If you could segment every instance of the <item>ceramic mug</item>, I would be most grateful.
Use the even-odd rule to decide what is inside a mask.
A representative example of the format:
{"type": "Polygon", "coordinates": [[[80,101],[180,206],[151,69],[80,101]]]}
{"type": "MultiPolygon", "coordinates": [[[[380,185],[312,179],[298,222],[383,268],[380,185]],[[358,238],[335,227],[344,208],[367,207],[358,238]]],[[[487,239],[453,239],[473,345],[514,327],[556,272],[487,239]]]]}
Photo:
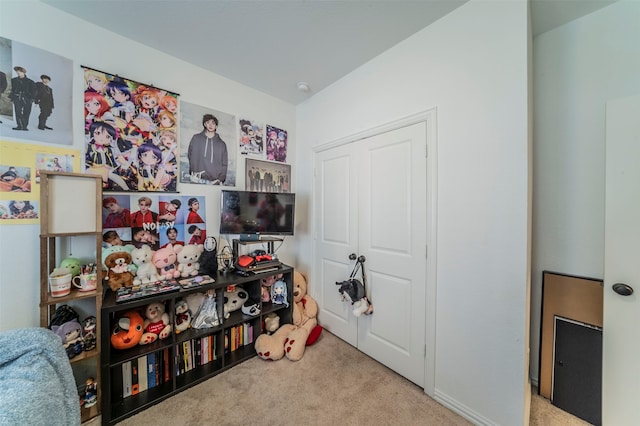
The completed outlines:
{"type": "Polygon", "coordinates": [[[72,278],[72,282],[74,286],[79,289],[79,291],[83,292],[95,290],[97,286],[97,275],[94,271],[89,273],[82,273],[72,278]]]}
{"type": "Polygon", "coordinates": [[[71,273],[59,274],[54,271],[49,278],[50,291],[52,297],[62,297],[67,295],[70,293],[71,285],[71,273]]]}

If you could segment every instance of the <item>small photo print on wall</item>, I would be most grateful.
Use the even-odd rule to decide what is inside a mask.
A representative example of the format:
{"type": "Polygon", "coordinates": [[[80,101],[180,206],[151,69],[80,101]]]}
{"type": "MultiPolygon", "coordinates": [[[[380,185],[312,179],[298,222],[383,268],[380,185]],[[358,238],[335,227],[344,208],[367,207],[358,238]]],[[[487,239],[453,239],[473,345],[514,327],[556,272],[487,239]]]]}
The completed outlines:
{"type": "Polygon", "coordinates": [[[40,183],[40,171],[68,172],[72,172],[75,159],[75,157],[71,155],[60,155],[45,153],[36,153],[36,183],[40,183]]]}
{"type": "Polygon", "coordinates": [[[291,190],[290,186],[291,178],[291,166],[287,164],[250,159],[246,159],[246,168],[247,176],[245,182],[245,189],[249,191],[262,192],[268,192],[289,193],[291,190]]]}
{"type": "Polygon", "coordinates": [[[268,125],[266,127],[267,140],[266,145],[266,156],[267,160],[281,162],[286,162],[288,139],[287,131],[268,125]]]}
{"type": "Polygon", "coordinates": [[[31,192],[31,169],[28,167],[17,167],[12,165],[0,164],[0,192],[31,192]]]}
{"type": "Polygon", "coordinates": [[[5,220],[28,219],[38,219],[38,202],[34,200],[11,200],[7,201],[3,200],[0,203],[0,219],[5,220]]]}
{"type": "Polygon", "coordinates": [[[236,161],[237,144],[236,119],[233,115],[182,101],[181,106],[182,114],[181,118],[180,183],[235,186],[236,178],[236,161]]]}
{"type": "Polygon", "coordinates": [[[264,158],[264,127],[257,123],[247,119],[239,119],[240,133],[240,138],[239,142],[240,154],[253,158],[264,158]]]}

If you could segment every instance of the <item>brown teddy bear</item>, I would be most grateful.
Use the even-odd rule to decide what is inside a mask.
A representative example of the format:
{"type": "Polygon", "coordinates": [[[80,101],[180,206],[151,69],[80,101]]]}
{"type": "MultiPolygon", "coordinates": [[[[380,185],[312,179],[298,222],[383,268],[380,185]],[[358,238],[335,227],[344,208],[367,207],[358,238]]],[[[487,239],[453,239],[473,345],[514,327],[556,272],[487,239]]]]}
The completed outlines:
{"type": "Polygon", "coordinates": [[[294,324],[283,324],[273,335],[261,334],[255,342],[255,350],[262,359],[271,360],[277,360],[285,356],[292,361],[300,360],[304,354],[305,348],[316,342],[322,331],[322,327],[317,324],[317,317],[318,307],[316,301],[307,294],[307,281],[303,274],[296,271],[294,275],[294,283],[293,294],[294,302],[292,319],[294,324]]]}
{"type": "Polygon", "coordinates": [[[113,246],[103,250],[103,264],[106,269],[105,280],[113,292],[122,287],[133,287],[134,274],[131,272],[132,266],[132,258],[128,246],[113,246]]]}

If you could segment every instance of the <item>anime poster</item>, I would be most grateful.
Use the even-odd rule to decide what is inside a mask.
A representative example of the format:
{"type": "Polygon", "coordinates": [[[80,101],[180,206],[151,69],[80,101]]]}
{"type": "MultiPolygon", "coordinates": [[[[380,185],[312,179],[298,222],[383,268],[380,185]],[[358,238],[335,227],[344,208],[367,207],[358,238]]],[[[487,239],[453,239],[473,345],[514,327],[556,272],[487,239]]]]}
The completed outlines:
{"type": "Polygon", "coordinates": [[[245,182],[245,187],[246,191],[289,193],[291,189],[290,183],[291,181],[291,166],[287,164],[250,159],[246,159],[246,170],[247,176],[245,182]]]}
{"type": "Polygon", "coordinates": [[[99,175],[103,178],[103,191],[175,192],[177,188],[179,128],[178,94],[85,67],[84,75],[86,84],[84,94],[85,152],[85,164],[87,173],[99,175]]]}
{"type": "Polygon", "coordinates": [[[0,37],[0,136],[15,139],[25,139],[40,142],[72,146],[72,88],[73,64],[71,60],[12,40],[0,37]]]}
{"type": "Polygon", "coordinates": [[[80,155],[78,151],[69,149],[29,144],[22,142],[14,142],[0,141],[0,225],[27,224],[37,224],[39,219],[39,204],[40,194],[38,182],[40,170],[52,170],[74,172],[80,172],[80,155]]]}
{"type": "Polygon", "coordinates": [[[264,127],[257,123],[246,119],[239,119],[240,133],[240,141],[239,139],[240,154],[255,158],[264,158],[264,127]]]}
{"type": "Polygon", "coordinates": [[[237,137],[235,116],[222,112],[181,101],[181,125],[180,182],[184,183],[235,186],[236,178],[236,143],[237,137]]]}
{"type": "Polygon", "coordinates": [[[287,135],[287,131],[268,125],[266,127],[267,140],[266,143],[266,156],[267,160],[281,162],[286,162],[288,138],[287,135]]]}
{"type": "Polygon", "coordinates": [[[205,201],[203,196],[187,196],[147,194],[128,195],[116,194],[105,194],[103,198],[102,218],[103,222],[103,242],[104,246],[133,244],[137,247],[148,245],[155,251],[168,245],[203,244],[206,237],[205,208],[205,201]]]}

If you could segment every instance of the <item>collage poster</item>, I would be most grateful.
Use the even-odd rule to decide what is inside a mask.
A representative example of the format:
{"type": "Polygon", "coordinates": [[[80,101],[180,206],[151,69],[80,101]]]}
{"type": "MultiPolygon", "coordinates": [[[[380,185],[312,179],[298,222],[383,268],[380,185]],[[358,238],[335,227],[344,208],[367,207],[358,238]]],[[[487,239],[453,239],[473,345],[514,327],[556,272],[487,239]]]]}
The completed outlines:
{"type": "Polygon", "coordinates": [[[103,194],[102,204],[103,246],[108,247],[114,245],[123,245],[132,244],[137,247],[144,245],[149,245],[153,251],[168,245],[203,244],[206,237],[206,222],[205,201],[203,196],[185,196],[174,194],[103,194]]]}
{"type": "Polygon", "coordinates": [[[86,172],[102,176],[103,191],[176,192],[178,172],[179,128],[178,94],[173,93],[117,76],[85,67],[84,74],[86,84],[84,93],[85,159],[86,172]]]}
{"type": "Polygon", "coordinates": [[[77,150],[16,142],[0,141],[0,225],[27,224],[39,224],[39,202],[40,198],[39,183],[40,170],[68,172],[80,172],[80,156],[77,150]]]}

